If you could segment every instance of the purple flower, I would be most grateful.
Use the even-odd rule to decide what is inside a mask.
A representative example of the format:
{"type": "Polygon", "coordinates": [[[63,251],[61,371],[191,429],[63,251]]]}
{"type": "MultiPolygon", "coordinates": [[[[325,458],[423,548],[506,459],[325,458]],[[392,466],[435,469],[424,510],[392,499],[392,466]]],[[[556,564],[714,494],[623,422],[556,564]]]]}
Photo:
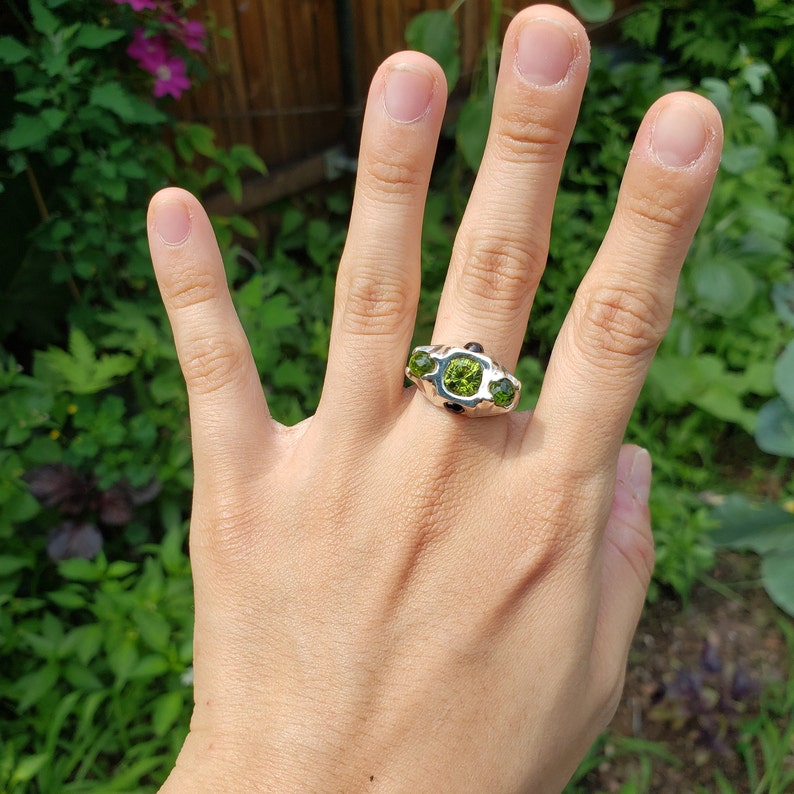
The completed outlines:
{"type": "Polygon", "coordinates": [[[159,68],[168,61],[168,55],[167,40],[161,35],[148,37],[144,28],[137,28],[134,32],[132,41],[126,49],[127,54],[138,62],[139,66],[146,71],[156,75],[159,68]]]}
{"type": "Polygon", "coordinates": [[[190,81],[186,74],[186,66],[184,60],[176,56],[167,59],[164,63],[160,64],[154,73],[156,78],[153,95],[159,98],[168,94],[177,99],[190,87],[190,81]]]}
{"type": "Polygon", "coordinates": [[[131,6],[135,12],[139,12],[145,10],[156,10],[157,6],[154,0],[115,0],[115,4],[127,4],[131,6]]]}
{"type": "Polygon", "coordinates": [[[191,50],[203,52],[206,50],[206,30],[204,26],[201,22],[193,20],[182,20],[181,25],[181,31],[176,31],[176,36],[183,44],[187,48],[191,50]]]}

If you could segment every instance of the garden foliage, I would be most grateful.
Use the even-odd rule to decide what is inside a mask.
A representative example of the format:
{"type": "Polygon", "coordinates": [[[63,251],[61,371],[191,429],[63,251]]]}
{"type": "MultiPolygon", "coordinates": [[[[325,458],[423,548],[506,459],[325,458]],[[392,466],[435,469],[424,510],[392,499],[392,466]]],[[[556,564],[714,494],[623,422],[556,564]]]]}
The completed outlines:
{"type": "MultiPolygon", "coordinates": [[[[189,566],[184,550],[191,482],[186,398],[145,245],[145,207],[151,192],[171,182],[200,193],[219,185],[239,199],[242,169],[264,167],[247,147],[217,148],[207,127],[175,121],[167,100],[203,71],[199,29],[164,0],[12,0],[13,23],[0,39],[0,102],[4,259],[0,277],[0,790],[9,792],[150,791],[163,779],[187,727],[191,698],[191,604],[189,566]]],[[[646,108],[665,91],[692,87],[715,100],[727,129],[725,156],[708,212],[685,267],[673,322],[631,422],[629,438],[650,448],[657,467],[652,502],[659,557],[654,588],[671,588],[683,598],[712,560],[711,530],[722,520],[698,495],[778,483],[776,496],[791,496],[788,459],[794,452],[794,292],[791,269],[794,143],[785,89],[791,84],[794,18],[787,0],[649,2],[626,21],[620,46],[594,50],[591,76],[557,200],[549,261],[517,372],[525,384],[525,407],[531,407],[567,306],[608,224],[634,132],[646,108]]],[[[274,416],[290,424],[300,420],[317,406],[328,341],[335,266],[343,243],[351,196],[344,190],[275,207],[280,223],[268,248],[249,252],[239,242],[253,227],[241,217],[214,218],[236,307],[248,334],[274,416]]],[[[457,225],[483,149],[498,60],[501,3],[495,2],[488,43],[455,127],[449,133],[427,206],[423,239],[424,279],[415,339],[427,341],[457,225]]],[[[455,17],[435,11],[412,21],[407,39],[440,59],[452,87],[460,77],[455,17]]],[[[608,2],[579,2],[590,15],[603,14],[608,2]]]]}

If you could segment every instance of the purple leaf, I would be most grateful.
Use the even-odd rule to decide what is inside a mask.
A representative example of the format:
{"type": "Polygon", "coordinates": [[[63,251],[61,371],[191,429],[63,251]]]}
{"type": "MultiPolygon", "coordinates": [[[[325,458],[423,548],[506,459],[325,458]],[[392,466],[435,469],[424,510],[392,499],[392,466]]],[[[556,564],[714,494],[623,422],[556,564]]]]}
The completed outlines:
{"type": "Polygon", "coordinates": [[[79,523],[72,521],[65,521],[52,530],[47,547],[48,555],[57,562],[76,557],[93,558],[102,549],[103,537],[95,525],[88,523],[79,523]]]}
{"type": "Polygon", "coordinates": [[[24,475],[24,479],[34,497],[43,505],[50,508],[55,507],[65,514],[70,515],[76,515],[85,510],[89,502],[92,488],[90,483],[68,466],[64,464],[46,464],[31,470],[24,475]]]}
{"type": "Polygon", "coordinates": [[[132,520],[132,497],[129,489],[125,484],[117,483],[105,491],[100,492],[98,496],[98,502],[99,520],[104,524],[112,526],[124,526],[132,520]]]}
{"type": "Polygon", "coordinates": [[[701,666],[704,671],[711,673],[719,673],[722,668],[722,661],[719,654],[719,649],[717,643],[711,641],[711,639],[706,639],[701,652],[701,666]]]}

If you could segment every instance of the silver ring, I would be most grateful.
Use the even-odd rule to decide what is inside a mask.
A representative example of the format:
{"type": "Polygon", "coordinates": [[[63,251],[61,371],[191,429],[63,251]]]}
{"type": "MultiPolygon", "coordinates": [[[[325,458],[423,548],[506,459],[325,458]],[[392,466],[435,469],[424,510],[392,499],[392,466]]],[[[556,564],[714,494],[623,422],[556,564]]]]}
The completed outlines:
{"type": "Polygon", "coordinates": [[[517,378],[484,353],[481,344],[470,343],[461,348],[444,345],[420,346],[414,348],[409,358],[405,374],[433,404],[444,408],[453,413],[479,417],[505,414],[515,408],[520,398],[521,384],[517,378]]]}

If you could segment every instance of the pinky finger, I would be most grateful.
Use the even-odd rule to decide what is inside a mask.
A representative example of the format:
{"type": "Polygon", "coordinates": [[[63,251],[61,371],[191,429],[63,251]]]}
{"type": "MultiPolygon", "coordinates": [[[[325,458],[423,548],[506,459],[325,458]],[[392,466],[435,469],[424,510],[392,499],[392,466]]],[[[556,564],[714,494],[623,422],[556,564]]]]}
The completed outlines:
{"type": "Polygon", "coordinates": [[[178,356],[188,393],[196,477],[213,479],[225,472],[228,477],[235,469],[236,461],[260,459],[273,433],[264,397],[246,337],[231,301],[222,260],[209,219],[194,196],[178,188],[169,188],[156,194],[150,203],[148,219],[149,241],[155,273],[172,328],[178,356]]]}

